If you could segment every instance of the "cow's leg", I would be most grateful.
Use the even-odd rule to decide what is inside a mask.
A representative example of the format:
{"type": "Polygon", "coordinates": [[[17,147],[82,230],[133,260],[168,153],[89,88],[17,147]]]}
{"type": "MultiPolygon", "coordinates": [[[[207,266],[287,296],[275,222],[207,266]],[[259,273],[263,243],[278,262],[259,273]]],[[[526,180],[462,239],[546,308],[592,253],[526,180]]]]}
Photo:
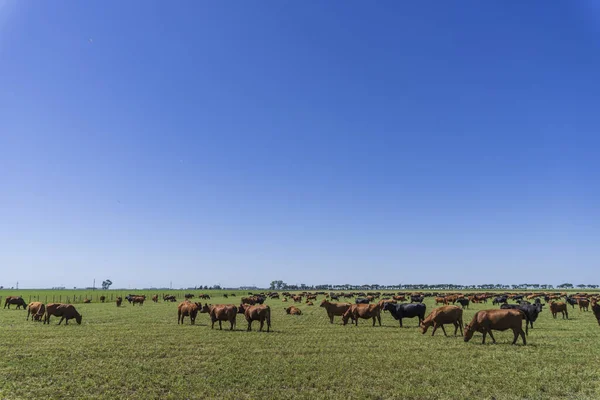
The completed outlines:
{"type": "Polygon", "coordinates": [[[457,334],[458,329],[460,325],[459,324],[459,323],[455,321],[453,324],[454,324],[455,328],[454,336],[458,335],[457,334]]]}
{"type": "Polygon", "coordinates": [[[214,329],[215,320],[211,320],[212,322],[211,329],[214,329]]]}
{"type": "Polygon", "coordinates": [[[375,327],[376,323],[376,316],[373,316],[372,319],[373,323],[372,326],[375,327]]]}
{"type": "Polygon", "coordinates": [[[434,323],[432,333],[432,335],[433,337],[438,327],[436,323],[434,323]]]}
{"type": "Polygon", "coordinates": [[[377,316],[379,324],[379,326],[382,326],[381,321],[381,316],[379,313],[377,316]]]}
{"type": "Polygon", "coordinates": [[[445,336],[447,337],[447,334],[444,327],[444,324],[439,325],[441,328],[445,336]]]}
{"type": "MultiPolygon", "coordinates": [[[[247,321],[248,323],[247,331],[251,331],[251,328],[252,320],[249,320],[247,321]]],[[[262,330],[262,323],[259,329],[260,330],[262,330]]]]}
{"type": "Polygon", "coordinates": [[[481,333],[483,333],[483,337],[482,344],[485,344],[486,334],[487,336],[487,330],[485,330],[481,333]]]}
{"type": "Polygon", "coordinates": [[[519,329],[518,331],[515,327],[513,330],[514,339],[513,337],[513,340],[512,345],[515,345],[520,334],[519,329]]]}
{"type": "Polygon", "coordinates": [[[58,325],[60,325],[65,318],[63,315],[60,320],[58,325]]]}
{"type": "Polygon", "coordinates": [[[334,317],[332,313],[328,313],[328,316],[330,320],[330,323],[333,324],[334,317]]]}
{"type": "Polygon", "coordinates": [[[522,329],[521,328],[520,333],[521,337],[523,341],[523,345],[526,345],[526,339],[525,334],[524,334],[522,329]]]}
{"type": "Polygon", "coordinates": [[[496,343],[495,338],[493,336],[492,331],[493,330],[489,329],[488,332],[494,344],[496,343]]]}
{"type": "Polygon", "coordinates": [[[259,331],[263,332],[262,331],[264,326],[264,319],[260,319],[260,326],[259,331]]]}
{"type": "Polygon", "coordinates": [[[399,324],[401,328],[403,327],[402,318],[399,318],[399,324]]]}
{"type": "Polygon", "coordinates": [[[569,319],[568,315],[568,311],[565,310],[566,319],[569,319]]]}

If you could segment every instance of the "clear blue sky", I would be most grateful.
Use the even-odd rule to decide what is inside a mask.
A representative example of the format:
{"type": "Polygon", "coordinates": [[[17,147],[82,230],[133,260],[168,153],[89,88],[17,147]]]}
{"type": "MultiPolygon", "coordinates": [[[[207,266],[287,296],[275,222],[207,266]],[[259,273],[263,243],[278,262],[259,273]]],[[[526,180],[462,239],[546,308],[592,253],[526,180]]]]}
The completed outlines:
{"type": "Polygon", "coordinates": [[[0,0],[0,285],[25,287],[82,286],[110,278],[117,287],[220,285],[265,285],[277,278],[289,283],[551,283],[599,283],[600,244],[600,8],[590,1],[473,1],[447,2],[263,1],[215,2],[93,1],[29,2],[0,0]]]}

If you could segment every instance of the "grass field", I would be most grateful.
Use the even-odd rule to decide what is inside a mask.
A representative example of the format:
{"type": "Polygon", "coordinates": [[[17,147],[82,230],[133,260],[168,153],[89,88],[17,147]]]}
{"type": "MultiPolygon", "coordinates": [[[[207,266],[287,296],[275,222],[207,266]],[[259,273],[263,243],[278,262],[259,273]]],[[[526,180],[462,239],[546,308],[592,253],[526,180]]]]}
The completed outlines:
{"type": "MultiPolygon", "coordinates": [[[[211,398],[242,399],[330,398],[361,399],[521,399],[596,399],[600,398],[600,328],[592,313],[569,309],[570,320],[554,319],[545,309],[529,334],[527,346],[511,346],[511,331],[495,333],[498,344],[481,345],[481,334],[476,334],[468,344],[459,337],[444,337],[440,330],[433,337],[419,333],[416,319],[407,319],[403,329],[387,312],[382,315],[383,326],[372,327],[370,321],[361,320],[358,327],[342,325],[338,316],[334,325],[330,324],[319,299],[313,307],[301,305],[303,316],[286,316],[281,300],[267,300],[272,309],[272,333],[247,332],[244,316],[238,316],[237,330],[210,330],[208,315],[200,313],[195,325],[177,326],[177,303],[149,303],[133,307],[126,302],[118,309],[113,302],[75,305],[83,316],[83,324],[58,325],[55,317],[50,326],[25,320],[27,311],[0,309],[0,399],[74,398],[164,399],[211,398]]],[[[40,296],[42,301],[47,296],[85,295],[92,292],[4,291],[0,295],[40,296]]],[[[465,309],[465,323],[469,322],[476,310],[494,308],[490,303],[465,309]]],[[[228,300],[211,292],[211,304],[239,302],[242,292],[237,298],[228,300]]],[[[433,299],[427,298],[428,313],[433,307],[433,299]]]]}

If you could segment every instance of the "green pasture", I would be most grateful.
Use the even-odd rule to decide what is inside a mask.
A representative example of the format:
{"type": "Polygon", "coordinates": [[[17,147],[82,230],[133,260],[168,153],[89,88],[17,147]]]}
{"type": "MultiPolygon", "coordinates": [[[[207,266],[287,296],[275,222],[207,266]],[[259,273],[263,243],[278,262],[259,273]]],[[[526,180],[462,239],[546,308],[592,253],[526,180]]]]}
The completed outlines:
{"type": "MultiPolygon", "coordinates": [[[[18,294],[29,300],[48,302],[70,299],[83,316],[82,324],[59,325],[56,317],[49,326],[26,320],[26,310],[0,309],[0,399],[74,398],[79,399],[292,399],[596,399],[600,398],[600,328],[592,313],[569,308],[570,320],[554,319],[545,309],[529,334],[527,346],[511,346],[512,332],[498,332],[495,336],[499,343],[482,345],[479,333],[467,344],[459,337],[444,337],[440,330],[433,337],[419,333],[416,319],[405,319],[403,329],[386,311],[382,316],[383,327],[371,327],[371,321],[361,320],[358,326],[342,326],[339,316],[331,326],[323,308],[318,307],[322,295],[313,307],[301,303],[302,316],[288,316],[283,309],[289,304],[278,300],[267,300],[272,310],[272,333],[258,332],[256,322],[253,332],[246,332],[246,320],[239,314],[236,331],[210,329],[208,315],[200,314],[195,325],[177,326],[177,303],[148,303],[133,307],[126,302],[118,309],[112,300],[100,305],[96,297],[103,294],[109,298],[141,291],[54,291],[2,290],[2,307],[5,296],[18,294]],[[92,304],[81,304],[79,299],[88,296],[92,304]]],[[[193,291],[211,294],[211,304],[237,303],[246,292],[237,292],[237,298],[224,299],[221,295],[232,291],[193,291]]],[[[490,303],[473,305],[465,313],[465,323],[469,322],[476,310],[494,308],[490,303]]],[[[183,291],[145,291],[147,295],[169,293],[182,297],[183,291]]],[[[425,300],[429,311],[434,307],[432,298],[425,300]]]]}

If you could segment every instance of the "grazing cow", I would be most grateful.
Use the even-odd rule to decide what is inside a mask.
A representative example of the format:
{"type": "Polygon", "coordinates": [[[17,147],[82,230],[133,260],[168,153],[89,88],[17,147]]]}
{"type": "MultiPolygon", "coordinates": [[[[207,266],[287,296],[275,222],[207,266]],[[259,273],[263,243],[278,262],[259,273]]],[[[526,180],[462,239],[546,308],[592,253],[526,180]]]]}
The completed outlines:
{"type": "Polygon", "coordinates": [[[45,307],[43,303],[41,302],[31,302],[28,306],[28,310],[27,319],[25,320],[29,320],[29,316],[31,315],[32,317],[32,321],[41,321],[43,316],[45,312],[45,307]]]}
{"type": "Polygon", "coordinates": [[[419,325],[424,318],[426,310],[426,305],[421,303],[415,304],[397,304],[385,303],[383,309],[389,311],[393,318],[399,321],[400,327],[403,327],[402,318],[411,318],[418,317],[419,325]]]}
{"type": "Polygon", "coordinates": [[[346,325],[349,319],[351,318],[354,320],[356,327],[358,324],[358,318],[367,319],[372,318],[374,327],[377,319],[381,327],[381,309],[379,304],[353,304],[346,312],[342,317],[343,325],[346,325]]]}
{"type": "Polygon", "coordinates": [[[493,338],[492,330],[504,331],[508,329],[512,329],[514,336],[513,345],[515,345],[520,334],[524,345],[526,345],[526,340],[525,333],[522,328],[522,320],[526,317],[521,311],[510,309],[494,309],[492,310],[482,310],[477,312],[470,323],[465,326],[464,335],[464,341],[467,342],[473,337],[474,332],[481,332],[483,336],[482,344],[485,344],[486,335],[489,334],[493,342],[496,343],[494,336],[493,338]]]}
{"type": "Polygon", "coordinates": [[[158,302],[158,295],[156,294],[152,296],[152,301],[156,303],[158,302]]]}
{"type": "Polygon", "coordinates": [[[145,296],[131,295],[127,295],[126,298],[134,307],[136,303],[141,304],[142,306],[145,300],[145,296]]]}
{"type": "Polygon", "coordinates": [[[270,330],[271,324],[271,316],[270,307],[267,305],[248,305],[242,303],[238,309],[238,313],[244,314],[245,317],[248,323],[247,331],[251,331],[251,325],[253,321],[260,321],[260,326],[259,331],[263,331],[264,322],[267,321],[267,332],[271,331],[270,330]]]}
{"type": "Polygon", "coordinates": [[[44,318],[44,324],[50,324],[50,317],[53,316],[61,317],[58,325],[60,325],[64,319],[67,326],[68,324],[68,320],[73,318],[76,320],[77,324],[81,324],[82,316],[78,313],[73,305],[69,304],[51,303],[46,306],[46,312],[44,318]]]}
{"type": "Polygon", "coordinates": [[[507,300],[508,300],[506,296],[501,296],[494,298],[494,299],[492,303],[493,305],[502,304],[507,304],[507,300]]]}
{"type": "Polygon", "coordinates": [[[296,303],[300,303],[302,300],[302,296],[292,296],[293,301],[296,303]]]}
{"type": "Polygon", "coordinates": [[[206,299],[204,300],[210,299],[210,296],[207,294],[200,294],[198,297],[201,299],[206,299]]]}
{"type": "Polygon", "coordinates": [[[392,296],[392,299],[398,301],[406,301],[406,297],[402,295],[403,296],[392,296]]]}
{"type": "Polygon", "coordinates": [[[577,303],[577,299],[570,297],[566,297],[566,302],[571,305],[573,309],[578,302],[577,303]]]}
{"type": "Polygon", "coordinates": [[[435,301],[436,305],[439,304],[448,304],[448,302],[446,298],[444,297],[435,297],[435,301]]]}
{"type": "Polygon", "coordinates": [[[456,301],[461,305],[463,309],[467,308],[468,309],[470,301],[468,298],[458,298],[456,301]]]}
{"type": "Polygon", "coordinates": [[[578,299],[578,304],[581,312],[582,311],[589,311],[589,304],[590,304],[589,300],[583,298],[579,298],[581,299],[578,299]]]}
{"type": "Polygon", "coordinates": [[[411,295],[411,303],[422,303],[424,299],[424,296],[415,295],[411,295]]]}
{"type": "Polygon", "coordinates": [[[102,303],[104,303],[106,299],[107,298],[103,295],[101,296],[99,297],[101,298],[99,298],[102,303]]]}
{"type": "Polygon", "coordinates": [[[91,299],[87,299],[87,298],[82,302],[85,304],[87,304],[91,303],[91,299]]]}
{"type": "Polygon", "coordinates": [[[525,301],[523,301],[519,304],[503,304],[500,309],[513,309],[518,310],[524,313],[526,321],[526,334],[528,334],[529,325],[533,330],[533,324],[537,319],[538,315],[542,312],[543,304],[539,303],[532,305],[525,301]]]}
{"type": "Polygon", "coordinates": [[[286,313],[290,315],[300,315],[302,314],[301,310],[294,306],[290,306],[287,308],[285,308],[286,313]]]}
{"type": "Polygon", "coordinates": [[[230,321],[230,330],[234,330],[236,323],[236,318],[238,310],[236,306],[231,304],[227,305],[211,305],[205,304],[200,311],[202,313],[208,313],[211,319],[212,324],[211,329],[214,329],[215,322],[219,321],[219,329],[222,330],[222,321],[230,321]]]}
{"type": "Polygon", "coordinates": [[[174,295],[164,295],[163,297],[163,301],[177,302],[176,301],[176,296],[174,295]]]}
{"type": "Polygon", "coordinates": [[[184,296],[185,299],[191,299],[195,297],[195,295],[190,293],[186,294],[184,296]]]}
{"type": "Polygon", "coordinates": [[[325,308],[331,324],[333,324],[334,320],[334,316],[343,316],[347,310],[352,306],[348,303],[332,303],[325,299],[321,302],[320,306],[325,308]]]}
{"type": "Polygon", "coordinates": [[[16,305],[16,309],[23,308],[23,310],[25,310],[27,306],[24,299],[20,296],[8,296],[7,298],[6,296],[4,308],[8,307],[8,309],[10,309],[10,305],[16,305]]]}
{"type": "Polygon", "coordinates": [[[596,300],[592,300],[591,306],[592,310],[593,313],[597,320],[599,325],[600,325],[600,304],[599,306],[596,300]]]}
{"type": "Polygon", "coordinates": [[[223,294],[224,299],[225,298],[228,298],[228,295],[227,294],[223,294]]]}
{"type": "Polygon", "coordinates": [[[178,305],[178,323],[183,325],[185,316],[190,316],[191,325],[195,325],[195,320],[198,312],[202,307],[202,303],[196,303],[185,301],[178,305]]]}
{"type": "Polygon", "coordinates": [[[231,294],[230,295],[230,296],[235,297],[237,296],[235,295],[237,294],[233,293],[231,294]]]}
{"type": "Polygon", "coordinates": [[[458,330],[460,327],[461,337],[463,334],[463,310],[457,306],[449,305],[440,307],[434,309],[420,324],[421,333],[425,334],[430,326],[433,326],[432,337],[440,326],[445,336],[447,335],[443,325],[446,324],[453,324],[455,327],[454,335],[456,336],[458,330]]]}
{"type": "Polygon", "coordinates": [[[562,302],[558,302],[552,301],[550,304],[550,310],[554,319],[560,311],[561,314],[562,312],[562,317],[568,319],[568,312],[566,303],[562,302]]]}
{"type": "Polygon", "coordinates": [[[116,298],[116,303],[117,307],[120,307],[122,303],[123,300],[122,297],[120,297],[120,296],[116,298]]]}
{"type": "Polygon", "coordinates": [[[368,304],[371,302],[366,298],[356,298],[355,300],[355,304],[368,304]]]}
{"type": "Polygon", "coordinates": [[[330,295],[330,299],[333,300],[338,300],[339,302],[339,296],[336,294],[331,293],[330,295]]]}

